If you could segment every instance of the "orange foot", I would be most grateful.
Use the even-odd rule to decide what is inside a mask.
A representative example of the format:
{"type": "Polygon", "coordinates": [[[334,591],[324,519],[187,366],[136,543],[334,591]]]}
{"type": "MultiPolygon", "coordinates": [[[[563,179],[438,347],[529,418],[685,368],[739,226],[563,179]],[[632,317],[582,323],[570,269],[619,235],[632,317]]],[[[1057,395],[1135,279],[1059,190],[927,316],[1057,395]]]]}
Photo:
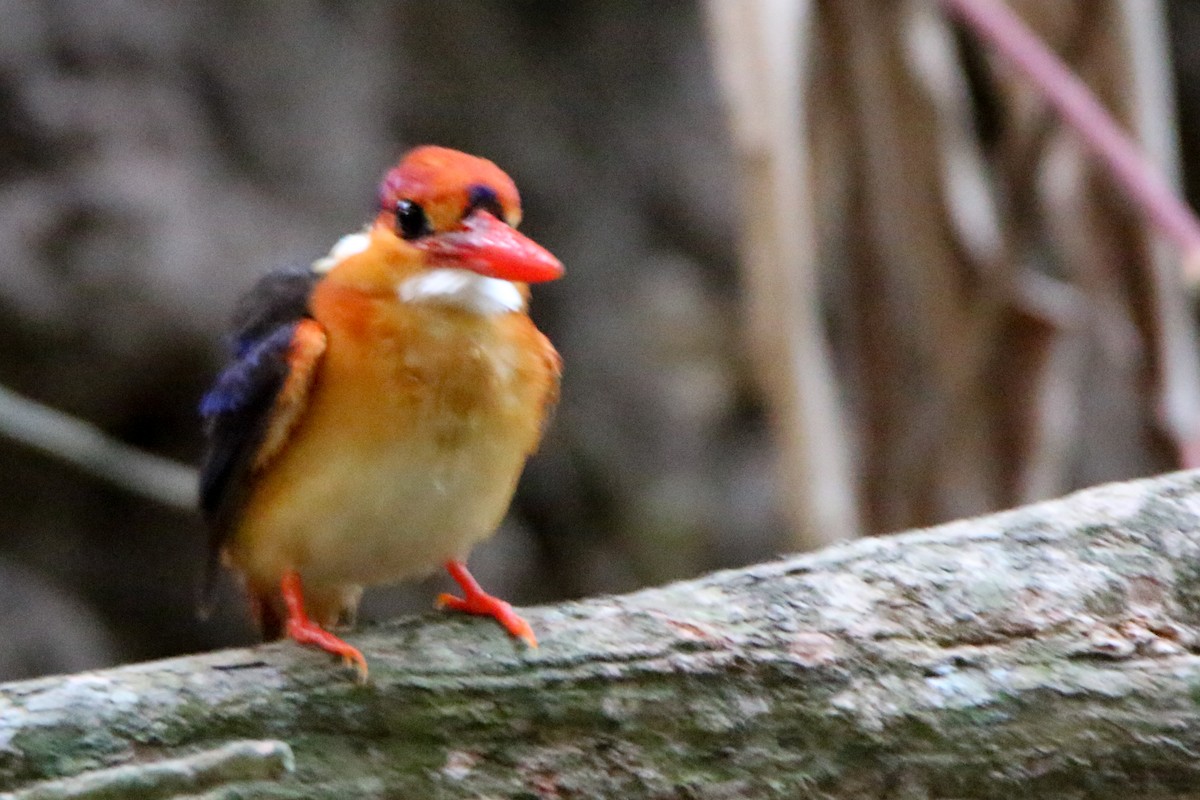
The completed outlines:
{"type": "Polygon", "coordinates": [[[493,617],[511,634],[523,640],[531,647],[537,648],[537,641],[531,626],[515,612],[510,604],[486,593],[469,572],[465,564],[457,561],[451,561],[446,563],[446,569],[463,590],[466,598],[461,598],[448,594],[439,595],[437,602],[440,607],[446,607],[467,613],[493,617]]]}
{"type": "Polygon", "coordinates": [[[313,645],[330,653],[341,657],[347,665],[353,665],[358,669],[360,683],[365,683],[368,676],[368,669],[366,661],[360,651],[322,628],[308,617],[304,607],[302,582],[298,573],[288,570],[281,578],[281,592],[288,610],[286,630],[288,636],[301,644],[313,645]]]}

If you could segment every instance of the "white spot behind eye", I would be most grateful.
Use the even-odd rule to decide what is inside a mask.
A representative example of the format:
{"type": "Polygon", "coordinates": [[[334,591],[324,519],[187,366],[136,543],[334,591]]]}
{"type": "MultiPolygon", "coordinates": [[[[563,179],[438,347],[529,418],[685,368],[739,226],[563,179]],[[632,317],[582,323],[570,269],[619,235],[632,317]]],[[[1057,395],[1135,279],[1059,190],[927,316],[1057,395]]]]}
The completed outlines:
{"type": "Polygon", "coordinates": [[[345,235],[336,242],[327,255],[313,262],[312,269],[319,273],[326,273],[347,258],[365,251],[370,245],[370,236],[367,228],[361,231],[345,235]]]}
{"type": "Polygon", "coordinates": [[[397,293],[402,301],[416,303],[431,303],[449,305],[483,315],[493,315],[524,310],[526,305],[525,299],[518,287],[511,282],[500,279],[486,277],[467,270],[448,268],[438,268],[425,271],[398,284],[397,293]]]}

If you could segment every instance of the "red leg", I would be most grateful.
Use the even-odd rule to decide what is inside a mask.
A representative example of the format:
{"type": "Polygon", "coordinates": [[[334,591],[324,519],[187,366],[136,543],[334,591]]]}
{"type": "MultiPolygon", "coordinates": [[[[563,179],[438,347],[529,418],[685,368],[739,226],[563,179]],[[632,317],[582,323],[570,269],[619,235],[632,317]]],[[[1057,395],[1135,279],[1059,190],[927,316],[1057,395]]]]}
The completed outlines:
{"type": "Polygon", "coordinates": [[[463,590],[465,597],[459,598],[449,594],[440,594],[437,605],[472,614],[490,616],[496,619],[509,633],[523,640],[531,647],[537,648],[537,640],[530,625],[513,610],[510,604],[486,593],[472,576],[463,562],[451,561],[446,563],[446,569],[463,590]]]}
{"type": "Polygon", "coordinates": [[[302,582],[297,572],[289,570],[281,578],[281,592],[288,610],[286,625],[287,635],[299,643],[313,645],[328,652],[341,657],[347,665],[353,664],[358,670],[361,683],[365,682],[368,675],[368,668],[365,660],[360,651],[322,628],[308,617],[304,607],[302,582]]]}

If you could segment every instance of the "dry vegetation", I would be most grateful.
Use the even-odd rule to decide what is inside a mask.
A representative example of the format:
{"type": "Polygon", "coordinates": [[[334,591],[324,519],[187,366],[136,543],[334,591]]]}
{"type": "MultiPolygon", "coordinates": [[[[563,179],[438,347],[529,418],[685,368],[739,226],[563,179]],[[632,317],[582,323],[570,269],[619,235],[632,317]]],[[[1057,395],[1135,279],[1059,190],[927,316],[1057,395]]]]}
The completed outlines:
{"type": "MultiPolygon", "coordinates": [[[[764,3],[658,4],[654,14],[604,3],[374,8],[297,2],[285,16],[260,8],[13,7],[0,38],[0,241],[5,253],[2,384],[87,421],[116,441],[189,463],[199,448],[194,402],[217,364],[219,337],[234,297],[264,269],[312,257],[366,216],[376,172],[405,145],[432,140],[487,154],[512,171],[526,194],[527,226],[564,258],[570,279],[537,295],[537,313],[568,361],[563,403],[543,454],[531,465],[509,525],[478,561],[486,582],[524,602],[621,590],[860,535],[923,525],[1058,495],[1073,488],[1196,462],[1199,394],[1194,324],[1178,248],[1159,235],[1026,81],[930,2],[858,0],[764,3]]],[[[30,609],[4,620],[10,642],[51,638],[60,646],[11,659],[10,676],[248,641],[233,591],[217,624],[198,628],[190,614],[203,539],[192,516],[143,500],[19,443],[4,441],[3,556],[24,579],[5,582],[10,606],[30,609]]],[[[1181,67],[1182,120],[1189,122],[1192,11],[1136,0],[1048,3],[1013,4],[1138,139],[1171,180],[1179,180],[1171,54],[1181,67]]],[[[431,586],[377,595],[368,617],[427,606],[431,586]]]]}

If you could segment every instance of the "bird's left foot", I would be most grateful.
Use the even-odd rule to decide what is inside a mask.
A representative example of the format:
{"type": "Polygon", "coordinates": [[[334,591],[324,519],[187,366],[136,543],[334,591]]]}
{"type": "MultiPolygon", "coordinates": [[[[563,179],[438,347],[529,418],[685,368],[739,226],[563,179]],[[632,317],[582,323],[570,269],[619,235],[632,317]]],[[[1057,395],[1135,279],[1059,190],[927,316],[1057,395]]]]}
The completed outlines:
{"type": "Polygon", "coordinates": [[[485,592],[469,572],[463,562],[451,561],[446,564],[446,569],[463,590],[465,597],[461,598],[445,593],[439,595],[437,602],[439,607],[445,607],[472,614],[494,617],[511,635],[524,640],[530,647],[537,648],[537,641],[530,624],[517,614],[510,604],[485,592]]]}

